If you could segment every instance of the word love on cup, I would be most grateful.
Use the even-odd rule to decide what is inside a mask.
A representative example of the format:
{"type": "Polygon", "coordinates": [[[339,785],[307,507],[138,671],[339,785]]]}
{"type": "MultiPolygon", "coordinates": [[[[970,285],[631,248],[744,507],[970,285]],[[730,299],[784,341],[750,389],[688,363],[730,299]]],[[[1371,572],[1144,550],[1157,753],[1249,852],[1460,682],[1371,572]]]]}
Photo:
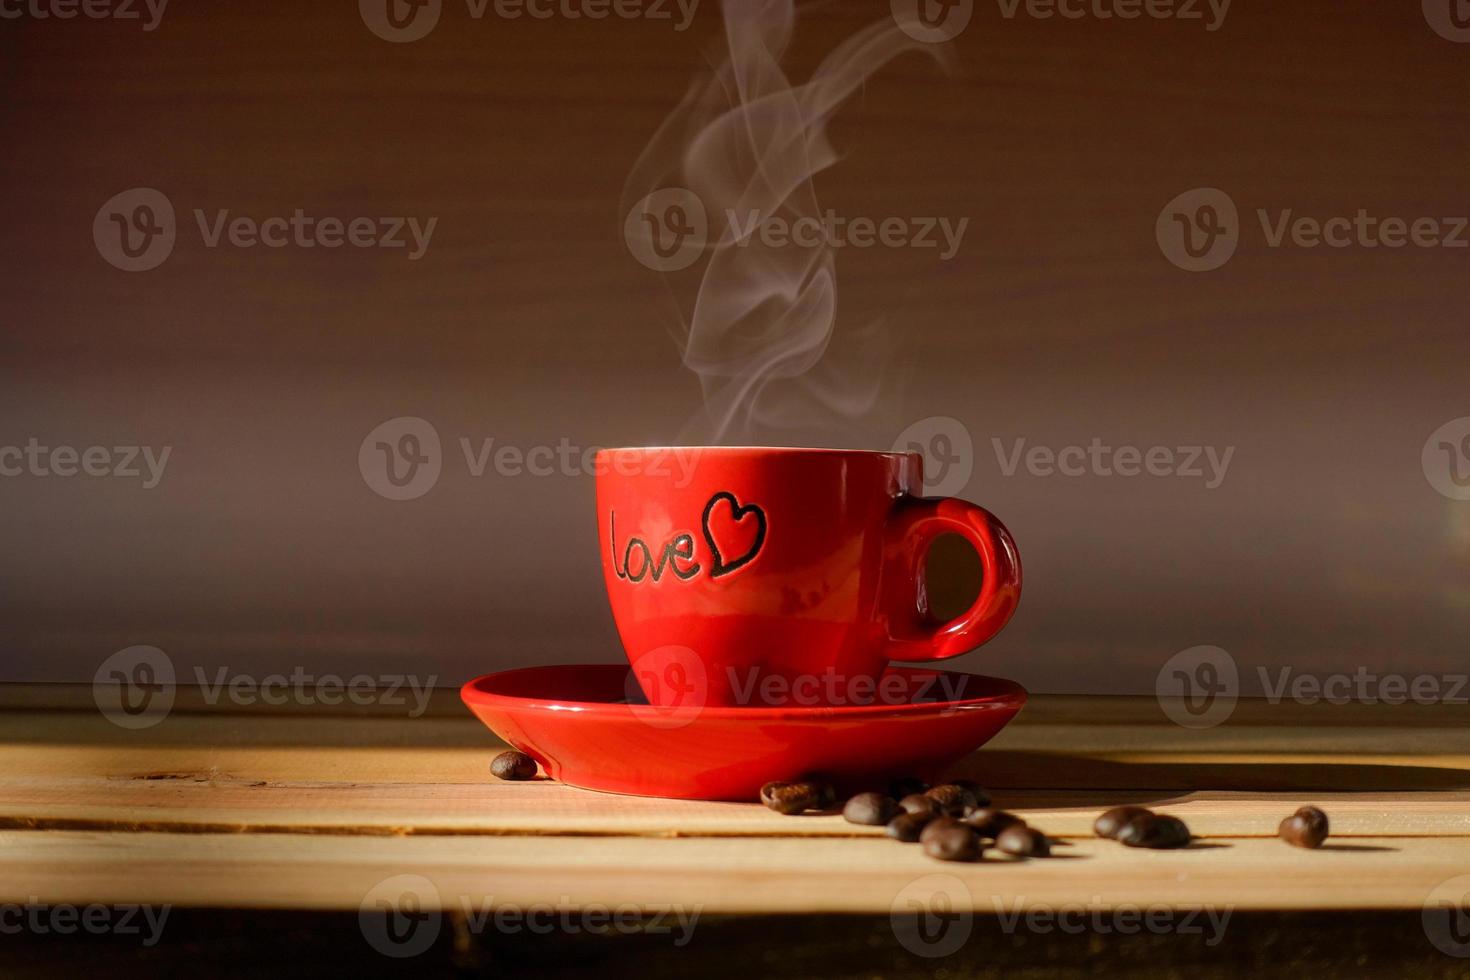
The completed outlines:
{"type": "Polygon", "coordinates": [[[609,534],[613,569],[617,578],[638,584],[646,579],[657,583],[667,570],[684,582],[706,573],[710,579],[718,579],[744,568],[757,558],[765,542],[768,524],[765,510],[756,503],[741,504],[728,490],[713,493],[705,505],[700,520],[700,528],[709,556],[707,565],[697,556],[695,540],[691,532],[679,531],[656,548],[639,536],[630,537],[619,555],[615,510],[609,512],[609,534]]]}
{"type": "MultiPolygon", "coordinates": [[[[1014,540],[994,515],[967,500],[924,497],[923,457],[919,454],[795,447],[637,447],[604,450],[596,456],[599,549],[613,620],[635,675],[665,676],[655,651],[684,648],[695,652],[705,683],[701,705],[748,706],[750,685],[770,683],[788,691],[820,675],[876,685],[891,660],[914,662],[956,657],[986,642],[1007,622],[1019,599],[1021,570],[1014,540]],[[959,534],[976,551],[982,567],[982,589],[965,613],[941,623],[924,614],[925,556],[933,540],[945,533],[959,534]],[[681,476],[653,470],[653,463],[672,453],[699,457],[698,469],[681,476]]],[[[687,704],[686,687],[671,683],[641,689],[649,702],[663,708],[687,704]]],[[[822,692],[819,703],[846,702],[846,694],[822,692]]]]}

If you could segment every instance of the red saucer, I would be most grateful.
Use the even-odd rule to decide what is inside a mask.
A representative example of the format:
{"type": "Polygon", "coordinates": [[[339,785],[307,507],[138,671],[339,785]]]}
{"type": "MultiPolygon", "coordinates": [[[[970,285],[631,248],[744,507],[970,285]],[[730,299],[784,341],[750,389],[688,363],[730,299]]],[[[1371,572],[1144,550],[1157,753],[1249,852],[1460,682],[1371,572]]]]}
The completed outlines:
{"type": "Polygon", "coordinates": [[[908,775],[931,778],[993,737],[1025,705],[1026,691],[1011,681],[925,668],[890,667],[879,690],[902,692],[883,703],[843,706],[721,707],[656,707],[628,702],[624,687],[630,673],[624,664],[537,666],[478,677],[462,687],[462,699],[483,723],[514,747],[532,755],[550,777],[582,788],[634,795],[695,799],[755,801],[764,782],[819,775],[844,788],[880,787],[887,779],[908,775]]]}

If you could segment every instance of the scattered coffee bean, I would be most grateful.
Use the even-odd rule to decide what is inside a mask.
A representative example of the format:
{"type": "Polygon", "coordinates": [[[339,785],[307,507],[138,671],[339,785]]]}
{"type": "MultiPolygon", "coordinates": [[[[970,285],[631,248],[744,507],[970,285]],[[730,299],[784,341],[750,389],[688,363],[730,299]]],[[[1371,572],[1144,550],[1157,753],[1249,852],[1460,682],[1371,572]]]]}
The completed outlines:
{"type": "Polygon", "coordinates": [[[899,802],[899,806],[904,812],[912,814],[934,814],[938,812],[938,804],[930,797],[922,793],[916,793],[903,797],[899,802]]]}
{"type": "Polygon", "coordinates": [[[982,846],[978,835],[970,828],[955,821],[940,818],[931,822],[921,835],[921,845],[926,855],[943,861],[973,861],[980,857],[982,846]]]}
{"type": "Polygon", "coordinates": [[[885,794],[876,792],[864,792],[856,795],[847,801],[843,810],[843,817],[850,823],[873,826],[883,826],[889,823],[899,812],[898,804],[885,794]]]}
{"type": "Polygon", "coordinates": [[[1043,833],[1019,823],[1004,827],[995,838],[995,847],[1005,853],[1025,857],[1045,857],[1050,855],[1050,841],[1043,833]]]}
{"type": "Polygon", "coordinates": [[[1311,806],[1303,806],[1281,823],[1278,831],[1280,838],[1288,843],[1298,847],[1313,849],[1320,847],[1329,835],[1329,823],[1327,815],[1321,809],[1311,806]]]}
{"type": "Polygon", "coordinates": [[[951,783],[933,787],[925,793],[937,806],[939,812],[947,816],[959,817],[979,805],[974,793],[962,786],[951,783]]]}
{"type": "Polygon", "coordinates": [[[926,826],[937,817],[933,812],[922,812],[916,813],[902,812],[895,817],[887,824],[886,831],[888,835],[900,841],[910,843],[918,841],[922,832],[926,826]]]}
{"type": "Polygon", "coordinates": [[[815,804],[812,809],[825,811],[833,809],[837,802],[837,796],[835,788],[830,782],[814,777],[810,777],[803,781],[814,788],[815,804]]]}
{"type": "Polygon", "coordinates": [[[490,768],[493,775],[503,780],[523,781],[533,779],[537,773],[537,764],[533,758],[522,752],[512,750],[500,753],[492,760],[490,768]]]}
{"type": "Polygon", "coordinates": [[[1002,831],[1011,826],[1025,826],[1024,820],[1009,812],[997,809],[979,808],[971,811],[963,817],[963,822],[972,828],[983,838],[996,839],[1002,831]]]}
{"type": "Polygon", "coordinates": [[[806,799],[797,800],[791,792],[789,783],[777,781],[772,781],[763,785],[760,790],[760,802],[769,808],[781,812],[787,812],[787,805],[795,806],[798,802],[804,807],[806,799]]]}
{"type": "Polygon", "coordinates": [[[921,831],[920,838],[921,843],[940,832],[946,827],[960,824],[958,820],[938,814],[933,814],[931,819],[921,831]]]}
{"type": "Polygon", "coordinates": [[[1116,839],[1123,826],[1136,817],[1151,814],[1151,810],[1136,806],[1121,806],[1106,811],[1097,818],[1093,826],[1094,831],[1099,837],[1109,839],[1116,839]]]}
{"type": "Polygon", "coordinates": [[[1157,849],[1171,849],[1187,846],[1193,837],[1186,825],[1180,819],[1166,815],[1146,813],[1132,818],[1119,830],[1116,839],[1127,846],[1157,849]]]}
{"type": "Polygon", "coordinates": [[[827,809],[820,804],[831,792],[830,788],[816,783],[804,782],[771,782],[764,785],[760,793],[762,803],[772,810],[788,815],[797,814],[810,809],[827,809]]]}
{"type": "Polygon", "coordinates": [[[958,786],[966,790],[973,796],[975,801],[973,805],[980,808],[989,807],[992,801],[990,794],[975,781],[961,778],[950,781],[950,784],[958,786]]]}
{"type": "Polygon", "coordinates": [[[895,800],[901,800],[910,795],[923,793],[930,787],[926,782],[916,777],[902,777],[890,783],[888,790],[889,795],[895,800]]]}

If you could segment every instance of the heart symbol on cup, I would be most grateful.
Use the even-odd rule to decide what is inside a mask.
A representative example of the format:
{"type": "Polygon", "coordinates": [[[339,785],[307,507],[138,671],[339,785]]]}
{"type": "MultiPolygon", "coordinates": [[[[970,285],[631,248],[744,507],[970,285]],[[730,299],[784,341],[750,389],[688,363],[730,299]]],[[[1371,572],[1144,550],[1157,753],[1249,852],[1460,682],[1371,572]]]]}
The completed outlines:
{"type": "Polygon", "coordinates": [[[735,571],[751,562],[758,554],[763,544],[767,529],[766,516],[762,508],[755,504],[740,505],[733,493],[722,491],[714,494],[707,503],[702,516],[703,535],[712,555],[710,578],[718,578],[735,571]],[[742,526],[752,516],[755,522],[753,540],[741,556],[732,560],[726,560],[726,553],[734,554],[737,547],[742,526]],[[728,503],[728,518],[724,508],[716,515],[716,506],[722,501],[728,503]],[[717,534],[728,546],[723,552],[716,539],[717,534]]]}

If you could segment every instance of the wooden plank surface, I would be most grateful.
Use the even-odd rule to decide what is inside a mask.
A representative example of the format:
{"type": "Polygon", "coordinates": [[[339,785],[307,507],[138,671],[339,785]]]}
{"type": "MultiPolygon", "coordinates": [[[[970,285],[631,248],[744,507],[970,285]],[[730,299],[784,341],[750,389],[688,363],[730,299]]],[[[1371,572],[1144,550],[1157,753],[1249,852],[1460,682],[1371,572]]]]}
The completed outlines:
{"type": "Polygon", "coordinates": [[[1442,880],[1470,870],[1470,737],[1456,712],[1248,710],[1222,727],[1199,733],[1168,725],[1145,703],[1041,698],[1014,725],[957,769],[991,787],[997,801],[1064,842],[1057,860],[947,866],[832,814],[783,817],[754,804],[654,800],[589,792],[543,780],[508,784],[488,777],[488,761],[502,746],[473,720],[440,704],[426,717],[180,711],[152,730],[122,733],[93,712],[52,709],[41,699],[0,712],[0,896],[354,910],[374,883],[399,874],[422,875],[454,900],[685,902],[717,911],[886,911],[899,890],[923,875],[956,873],[979,901],[1226,903],[1242,908],[1413,908],[1442,880]],[[1120,803],[1142,803],[1180,815],[1203,840],[1192,850],[1167,854],[1134,851],[1090,837],[1097,812],[1120,803]],[[1273,838],[1277,822],[1303,802],[1321,806],[1333,816],[1334,846],[1319,853],[1295,850],[1273,838]]]}
{"type": "MultiPolygon", "coordinates": [[[[503,746],[472,719],[440,703],[432,717],[320,717],[296,713],[182,713],[145,732],[120,732],[93,712],[20,710],[0,716],[0,824],[14,827],[389,834],[573,834],[839,836],[867,833],[831,815],[787,819],[754,805],[655,800],[592,793],[544,781],[512,785],[487,776],[488,760],[503,746]]],[[[1261,714],[1203,733],[1162,724],[1137,700],[1041,698],[994,741],[957,769],[990,788],[998,801],[1057,836],[1087,836],[1097,811],[1125,802],[1169,808],[1206,836],[1270,836],[1283,816],[1308,801],[1331,810],[1335,833],[1345,836],[1470,834],[1470,734],[1448,715],[1420,712],[1406,728],[1377,724],[1392,713],[1354,711],[1350,727],[1336,710],[1280,712],[1284,720],[1316,719],[1319,724],[1266,725],[1261,714]],[[1104,723],[1079,724],[1079,717],[1101,717],[1104,723]]]]}
{"type": "MultiPolygon", "coordinates": [[[[264,781],[216,772],[119,779],[78,777],[10,777],[0,782],[0,826],[61,829],[144,829],[189,832],[306,832],[344,834],[544,834],[694,836],[878,836],[880,830],[854,826],[835,815],[782,816],[755,804],[660,800],[590,792],[545,781],[504,784],[490,783],[264,781]]],[[[997,791],[996,802],[1054,836],[1090,837],[1092,821],[1102,809],[1128,802],[1162,809],[1186,820],[1198,835],[1226,837],[1273,836],[1281,819],[1306,802],[1331,812],[1334,834],[1339,837],[1470,835],[1470,792],[1255,793],[1206,791],[1184,793],[1130,789],[997,791]]]]}

